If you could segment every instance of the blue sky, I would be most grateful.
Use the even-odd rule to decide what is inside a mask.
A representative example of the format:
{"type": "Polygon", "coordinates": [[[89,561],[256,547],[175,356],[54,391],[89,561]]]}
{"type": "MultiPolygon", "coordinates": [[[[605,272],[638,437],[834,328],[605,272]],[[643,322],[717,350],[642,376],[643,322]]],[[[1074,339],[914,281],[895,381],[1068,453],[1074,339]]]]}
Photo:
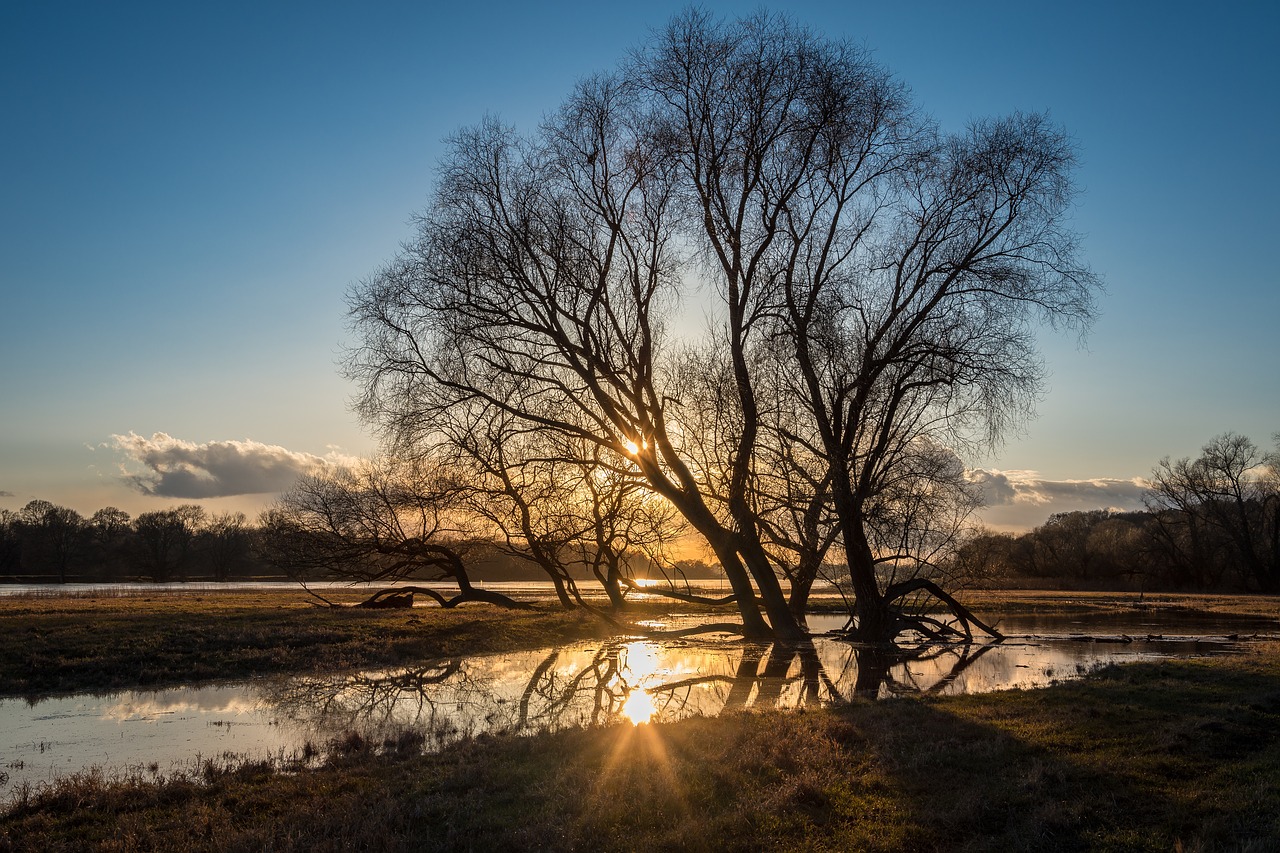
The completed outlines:
{"type": "MultiPolygon", "coordinates": [[[[338,374],[347,288],[392,255],[427,199],[443,137],[489,113],[526,129],[556,107],[578,77],[609,67],[684,4],[480,3],[68,3],[9,0],[0,17],[0,509],[43,497],[88,513],[109,504],[134,512],[194,499],[213,509],[258,511],[289,474],[325,458],[369,453],[374,442],[346,407],[354,389],[338,374]],[[194,467],[213,475],[205,494],[182,493],[172,473],[194,467]]],[[[1280,199],[1280,7],[1270,3],[1035,3],[1025,2],[791,3],[772,6],[820,32],[865,44],[945,127],[1015,110],[1048,110],[1079,144],[1081,193],[1075,218],[1090,263],[1107,281],[1101,317],[1086,342],[1045,334],[1044,352],[1051,374],[1039,416],[991,458],[968,460],[1002,486],[987,518],[996,525],[1035,525],[1055,509],[1134,505],[1140,478],[1164,455],[1191,456],[1214,434],[1233,429],[1267,445],[1280,426],[1280,276],[1275,263],[1280,199]]],[[[758,3],[706,3],[729,16],[755,12],[758,3]]]]}

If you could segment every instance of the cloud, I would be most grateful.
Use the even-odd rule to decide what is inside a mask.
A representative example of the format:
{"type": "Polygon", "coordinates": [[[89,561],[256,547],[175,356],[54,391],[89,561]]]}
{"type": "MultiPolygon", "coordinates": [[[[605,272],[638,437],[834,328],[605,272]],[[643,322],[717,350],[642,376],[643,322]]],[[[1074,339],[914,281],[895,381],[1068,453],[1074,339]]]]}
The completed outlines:
{"type": "Polygon", "coordinates": [[[1052,480],[1041,477],[1036,471],[972,469],[966,472],[967,479],[981,488],[987,505],[978,515],[989,525],[1001,529],[1028,529],[1043,523],[1051,514],[1079,510],[1108,509],[1124,511],[1141,510],[1144,505],[1142,500],[1148,485],[1143,478],[1096,478],[1077,480],[1052,480]]]}
{"type": "Polygon", "coordinates": [[[15,497],[14,493],[4,490],[0,490],[0,497],[15,497]]]}
{"type": "Polygon", "coordinates": [[[289,488],[299,476],[332,466],[349,464],[354,461],[333,451],[324,457],[249,440],[214,441],[201,444],[180,440],[160,431],[147,438],[131,432],[127,435],[113,435],[108,446],[123,454],[128,461],[120,467],[125,481],[144,494],[160,497],[199,499],[276,492],[289,488]]]}

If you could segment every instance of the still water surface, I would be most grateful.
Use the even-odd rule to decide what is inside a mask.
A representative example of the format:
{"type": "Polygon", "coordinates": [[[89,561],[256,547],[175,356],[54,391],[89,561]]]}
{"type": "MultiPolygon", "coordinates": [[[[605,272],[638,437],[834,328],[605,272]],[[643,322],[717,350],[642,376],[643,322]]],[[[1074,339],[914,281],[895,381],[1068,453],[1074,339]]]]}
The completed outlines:
{"type": "MultiPolygon", "coordinates": [[[[516,653],[441,660],[390,670],[254,680],[240,683],[0,702],[0,801],[25,784],[38,785],[63,776],[97,770],[109,777],[133,773],[144,777],[197,768],[203,760],[287,758],[354,733],[376,744],[410,737],[430,750],[479,733],[528,733],[574,726],[663,721],[756,708],[790,708],[842,702],[859,695],[883,698],[920,693],[961,693],[1035,687],[1078,677],[1105,664],[1154,658],[1240,652],[1244,635],[1276,632],[1277,624],[1263,620],[1170,620],[1169,616],[1121,614],[1005,618],[1000,628],[1011,637],[1002,643],[940,648],[916,657],[891,656],[824,636],[801,648],[744,643],[728,636],[672,640],[622,638],[516,653]]],[[[840,617],[814,617],[809,626],[817,632],[840,626],[840,617]]],[[[688,622],[675,617],[651,628],[679,627],[688,622]]]]}

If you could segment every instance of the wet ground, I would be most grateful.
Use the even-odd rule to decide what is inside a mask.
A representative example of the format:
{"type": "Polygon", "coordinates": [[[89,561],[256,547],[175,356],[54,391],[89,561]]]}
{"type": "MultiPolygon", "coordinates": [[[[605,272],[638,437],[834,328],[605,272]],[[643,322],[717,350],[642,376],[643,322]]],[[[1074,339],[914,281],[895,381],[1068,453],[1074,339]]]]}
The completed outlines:
{"type": "MultiPolygon", "coordinates": [[[[751,644],[726,634],[662,640],[627,637],[517,653],[431,661],[394,670],[255,680],[228,684],[0,701],[0,800],[25,784],[38,785],[74,773],[162,775],[213,759],[298,757],[353,733],[373,742],[408,740],[429,750],[481,732],[518,734],[574,726],[662,721],[756,708],[788,708],[925,693],[957,693],[1034,688],[1081,676],[1105,664],[1157,658],[1242,653],[1254,636],[1280,634],[1280,625],[1269,620],[1130,612],[1115,614],[1020,616],[999,620],[1004,641],[890,650],[860,647],[822,632],[844,624],[840,616],[812,616],[813,643],[795,646],[751,644]]],[[[673,617],[646,625],[654,631],[686,627],[705,617],[673,617]]]]}

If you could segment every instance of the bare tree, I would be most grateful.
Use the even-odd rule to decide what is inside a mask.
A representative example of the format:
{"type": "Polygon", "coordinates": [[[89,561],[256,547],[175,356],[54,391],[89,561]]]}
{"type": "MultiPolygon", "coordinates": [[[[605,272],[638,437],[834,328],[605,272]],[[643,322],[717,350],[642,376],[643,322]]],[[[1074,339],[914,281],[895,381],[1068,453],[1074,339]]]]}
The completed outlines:
{"type": "Polygon", "coordinates": [[[709,507],[666,412],[670,394],[660,369],[663,343],[662,310],[674,304],[678,290],[671,169],[652,149],[637,111],[619,112],[630,98],[618,81],[599,79],[586,82],[534,144],[491,121],[455,137],[432,210],[420,220],[420,240],[352,295],[353,316],[364,344],[352,357],[352,374],[364,384],[361,412],[382,427],[395,447],[425,442],[457,406],[476,400],[537,427],[580,439],[623,457],[706,538],[726,569],[748,630],[759,635],[771,632],[757,608],[752,579],[763,584],[770,615],[785,634],[799,635],[770,567],[749,575],[740,555],[742,537],[709,507]]]}
{"type": "Polygon", "coordinates": [[[97,569],[98,576],[103,579],[115,578],[128,569],[128,559],[132,544],[131,539],[133,532],[130,515],[117,507],[107,506],[94,512],[88,522],[88,532],[94,552],[93,561],[97,569]]]}
{"type": "Polygon", "coordinates": [[[477,403],[513,418],[524,428],[566,436],[622,459],[704,539],[724,567],[748,635],[801,638],[806,584],[837,540],[847,565],[858,631],[875,640],[925,621],[903,621],[903,603],[924,592],[940,599],[969,627],[965,610],[921,572],[974,503],[948,449],[989,445],[1030,408],[1040,380],[1034,337],[1037,323],[1085,327],[1097,279],[1077,261],[1078,243],[1065,225],[1071,199],[1072,149],[1064,133],[1037,114],[976,122],[966,133],[946,136],[917,114],[904,88],[862,50],[765,14],[725,24],[696,9],[678,17],[613,74],[591,77],[529,138],[489,120],[454,137],[416,241],[350,296],[360,343],[349,370],[364,386],[361,410],[398,449],[430,442],[456,408],[477,403]],[[708,338],[693,346],[715,351],[717,409],[681,381],[690,343],[669,338],[671,312],[699,277],[719,303],[708,338]],[[792,580],[790,606],[779,576],[792,580]],[[791,473],[803,488],[782,489],[791,473]]]}
{"type": "Polygon", "coordinates": [[[486,523],[488,534],[509,557],[536,565],[551,581],[563,606],[585,604],[577,582],[592,575],[599,581],[615,609],[624,605],[624,580],[632,576],[631,563],[656,556],[665,544],[681,532],[675,508],[647,489],[630,459],[578,436],[532,426],[499,408],[474,404],[454,407],[442,433],[446,442],[440,446],[464,474],[468,485],[467,506],[472,514],[486,523]]]}
{"type": "Polygon", "coordinates": [[[626,589],[634,580],[634,563],[640,562],[659,567],[667,563],[667,547],[684,533],[685,527],[671,504],[645,487],[625,467],[605,458],[608,453],[597,446],[592,448],[591,464],[580,467],[584,500],[579,504],[586,516],[588,532],[577,541],[578,562],[588,568],[605,590],[614,609],[622,608],[626,589]]]}
{"type": "Polygon", "coordinates": [[[447,425],[448,447],[460,472],[465,472],[468,488],[465,499],[468,511],[485,524],[483,533],[493,540],[501,552],[514,559],[535,566],[551,580],[561,606],[569,608],[583,603],[573,569],[572,545],[586,533],[586,526],[576,506],[583,498],[578,465],[551,443],[549,431],[533,428],[495,407],[474,404],[454,407],[447,425]]]}
{"type": "Polygon", "coordinates": [[[249,554],[249,534],[246,515],[240,512],[215,513],[208,520],[200,532],[202,551],[217,580],[224,581],[229,579],[233,570],[243,564],[249,554]]]}
{"type": "Polygon", "coordinates": [[[184,504],[168,510],[152,511],[138,515],[133,521],[134,541],[138,560],[155,582],[167,582],[184,576],[194,537],[205,518],[205,510],[198,505],[184,504]]]}
{"type": "Polygon", "coordinates": [[[458,511],[464,488],[447,469],[422,459],[406,462],[381,457],[352,468],[335,468],[304,476],[263,514],[260,523],[267,558],[291,574],[304,579],[318,575],[347,581],[382,582],[410,580],[454,582],[459,592],[450,597],[429,586],[393,587],[376,592],[365,605],[374,606],[388,596],[416,592],[432,598],[446,608],[473,600],[511,607],[524,606],[501,593],[472,586],[462,555],[470,538],[465,519],[458,511]]]}
{"type": "Polygon", "coordinates": [[[89,524],[93,530],[95,538],[108,542],[116,542],[128,532],[131,518],[129,514],[113,506],[108,506],[95,511],[89,520],[89,524]]]}
{"type": "Polygon", "coordinates": [[[0,574],[8,575],[17,574],[21,567],[21,559],[23,539],[23,524],[20,513],[12,510],[0,509],[0,574]]]}
{"type": "Polygon", "coordinates": [[[1226,432],[1205,445],[1199,458],[1171,461],[1166,456],[1153,471],[1147,505],[1155,513],[1164,541],[1199,563],[1221,563],[1211,551],[1217,546],[1226,546],[1230,561],[1238,565],[1245,584],[1266,593],[1280,592],[1280,490],[1276,472],[1280,469],[1280,436],[1276,453],[1264,454],[1248,437],[1226,432]]]}
{"type": "MultiPolygon", "coordinates": [[[[1063,226],[1070,205],[1072,156],[1065,135],[1037,115],[978,122],[965,134],[946,137],[913,116],[901,87],[851,47],[822,40],[781,20],[762,15],[724,27],[695,11],[674,22],[648,61],[651,85],[673,106],[707,246],[719,266],[728,304],[731,350],[745,424],[760,420],[759,400],[744,338],[772,334],[787,345],[795,396],[804,401],[830,472],[831,504],[841,530],[860,632],[872,639],[897,633],[896,601],[931,586],[917,578],[887,584],[878,570],[891,547],[877,521],[904,512],[892,497],[948,490],[951,509],[972,505],[956,476],[938,477],[929,446],[988,444],[1029,407],[1039,380],[1033,321],[1082,326],[1089,320],[1095,277],[1075,260],[1076,238],[1063,226]]],[[[739,457],[751,454],[757,434],[745,429],[739,457]]],[[[732,498],[744,519],[749,501],[745,494],[732,498]]]]}
{"type": "Polygon", "coordinates": [[[83,551],[87,533],[86,522],[80,514],[72,509],[41,500],[31,500],[19,511],[18,516],[24,529],[23,562],[31,567],[42,566],[51,568],[56,572],[59,583],[66,583],[70,566],[79,558],[83,551]]]}

